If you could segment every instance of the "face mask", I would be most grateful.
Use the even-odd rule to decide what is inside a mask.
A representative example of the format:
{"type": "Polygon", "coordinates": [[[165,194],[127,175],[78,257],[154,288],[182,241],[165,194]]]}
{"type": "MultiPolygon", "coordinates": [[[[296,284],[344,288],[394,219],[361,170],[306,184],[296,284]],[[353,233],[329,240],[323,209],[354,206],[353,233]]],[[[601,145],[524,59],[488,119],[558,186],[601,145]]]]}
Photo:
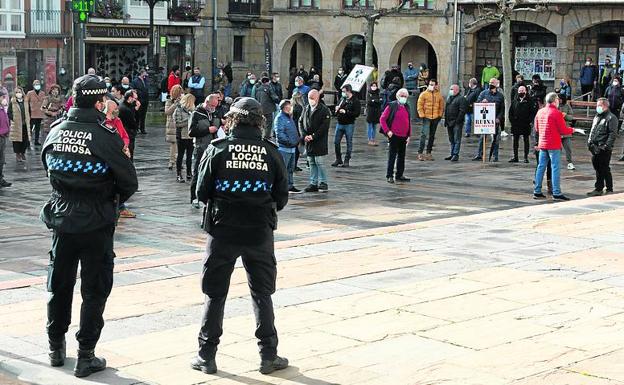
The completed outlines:
{"type": "Polygon", "coordinates": [[[614,87],[615,87],[619,86],[619,82],[615,82],[615,81],[612,83],[614,87]]]}
{"type": "Polygon", "coordinates": [[[409,70],[410,69],[413,69],[413,65],[408,65],[409,70]]]}
{"type": "Polygon", "coordinates": [[[64,75],[66,73],[64,69],[61,69],[59,73],[61,74],[59,75],[64,75]]]}
{"type": "Polygon", "coordinates": [[[106,85],[107,88],[110,88],[112,84],[107,82],[106,85]]]}
{"type": "Polygon", "coordinates": [[[8,104],[7,100],[5,99],[7,98],[3,98],[1,102],[1,105],[4,107],[6,107],[8,104]]]}
{"type": "Polygon", "coordinates": [[[428,90],[433,92],[435,88],[435,86],[431,85],[430,84],[427,88],[428,90]]]}
{"type": "Polygon", "coordinates": [[[490,90],[495,90],[497,88],[496,85],[494,85],[490,84],[489,87],[490,90]]]}
{"type": "Polygon", "coordinates": [[[560,81],[560,86],[563,86],[561,87],[565,86],[565,82],[564,81],[560,81]]]}
{"type": "Polygon", "coordinates": [[[251,85],[255,84],[256,80],[255,79],[251,79],[249,80],[250,84],[253,84],[251,85]]]}
{"type": "Polygon", "coordinates": [[[492,67],[492,64],[487,64],[488,69],[489,68],[492,67]]]}
{"type": "Polygon", "coordinates": [[[406,104],[407,100],[407,97],[397,97],[397,101],[401,104],[406,104]]]}
{"type": "Polygon", "coordinates": [[[130,86],[126,84],[122,84],[122,88],[124,89],[128,89],[129,87],[130,86]]]}
{"type": "Polygon", "coordinates": [[[341,95],[344,99],[345,98],[347,97],[347,93],[346,92],[342,92],[341,95]]]}
{"type": "Polygon", "coordinates": [[[597,105],[596,110],[598,114],[602,114],[604,111],[603,107],[602,106],[598,106],[597,105]]]}
{"type": "Polygon", "coordinates": [[[22,93],[16,93],[15,95],[17,99],[22,99],[23,95],[22,93]]]}
{"type": "Polygon", "coordinates": [[[341,69],[339,72],[338,70],[338,74],[342,75],[344,73],[341,69]]]}
{"type": "Polygon", "coordinates": [[[41,86],[39,85],[35,85],[34,88],[37,92],[38,91],[41,89],[41,86]]]}
{"type": "Polygon", "coordinates": [[[590,66],[591,64],[591,62],[590,61],[586,61],[585,64],[586,66],[590,66]]]}
{"type": "Polygon", "coordinates": [[[377,87],[373,86],[375,87],[371,87],[372,92],[373,91],[376,91],[377,89],[377,87]]]}
{"type": "Polygon", "coordinates": [[[527,94],[523,92],[524,93],[518,93],[518,96],[522,98],[527,94]]]}
{"type": "Polygon", "coordinates": [[[280,80],[280,79],[278,76],[276,79],[275,77],[275,82],[279,82],[280,80]]]}

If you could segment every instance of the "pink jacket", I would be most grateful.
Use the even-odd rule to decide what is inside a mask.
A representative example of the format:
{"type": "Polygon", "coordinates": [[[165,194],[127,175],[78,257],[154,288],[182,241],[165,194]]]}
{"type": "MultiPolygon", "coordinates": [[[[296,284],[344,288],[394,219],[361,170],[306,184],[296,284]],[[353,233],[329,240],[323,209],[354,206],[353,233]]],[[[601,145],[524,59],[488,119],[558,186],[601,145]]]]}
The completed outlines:
{"type": "Polygon", "coordinates": [[[549,104],[538,111],[534,121],[534,128],[539,136],[538,149],[543,150],[561,150],[562,146],[561,135],[573,135],[573,129],[567,126],[562,114],[553,104],[549,104]]]}
{"type": "Polygon", "coordinates": [[[389,105],[385,108],[380,118],[380,124],[384,133],[386,134],[390,131],[398,137],[405,138],[410,137],[411,131],[410,117],[407,110],[405,106],[399,104],[392,123],[392,127],[388,127],[387,123],[387,119],[390,114],[391,106],[389,105]]]}
{"type": "Polygon", "coordinates": [[[10,130],[10,123],[7,112],[5,108],[0,106],[0,136],[6,136],[9,134],[10,130]]]}

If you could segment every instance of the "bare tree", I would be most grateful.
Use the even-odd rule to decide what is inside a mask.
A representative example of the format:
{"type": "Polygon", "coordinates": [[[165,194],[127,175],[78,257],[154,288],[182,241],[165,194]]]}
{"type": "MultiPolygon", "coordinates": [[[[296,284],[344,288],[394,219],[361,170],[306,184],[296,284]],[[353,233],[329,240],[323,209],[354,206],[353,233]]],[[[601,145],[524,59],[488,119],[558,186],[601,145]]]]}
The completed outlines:
{"type": "Polygon", "coordinates": [[[511,102],[512,74],[511,49],[511,19],[514,12],[526,11],[533,12],[541,12],[547,9],[543,1],[529,0],[496,0],[496,2],[490,6],[479,4],[475,13],[475,20],[465,25],[466,28],[471,28],[480,23],[486,21],[492,21],[500,23],[499,36],[501,43],[501,56],[503,63],[503,91],[506,102],[505,105],[505,118],[506,126],[509,127],[509,109],[511,102]]]}
{"type": "Polygon", "coordinates": [[[345,16],[353,18],[360,18],[365,20],[367,28],[364,38],[365,44],[365,65],[369,66],[373,66],[374,38],[375,26],[382,17],[392,14],[400,13],[408,2],[408,0],[400,0],[395,6],[388,8],[382,7],[384,0],[373,0],[374,7],[366,7],[366,4],[362,5],[362,0],[353,0],[353,8],[342,9],[339,14],[338,14],[333,17],[341,16],[345,16]]]}

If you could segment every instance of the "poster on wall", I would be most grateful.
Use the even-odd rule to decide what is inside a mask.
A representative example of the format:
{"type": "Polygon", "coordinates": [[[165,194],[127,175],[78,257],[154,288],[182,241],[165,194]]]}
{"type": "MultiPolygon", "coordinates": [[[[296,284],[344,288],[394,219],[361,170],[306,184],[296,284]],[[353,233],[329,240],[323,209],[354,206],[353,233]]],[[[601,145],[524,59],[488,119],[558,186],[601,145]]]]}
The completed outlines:
{"type": "Polygon", "coordinates": [[[515,69],[527,79],[531,78],[535,74],[540,75],[542,80],[555,80],[555,57],[556,49],[553,47],[517,47],[515,51],[515,69]]]}
{"type": "Polygon", "coordinates": [[[17,80],[17,56],[5,56],[1,58],[1,77],[3,86],[6,87],[8,92],[12,93],[15,87],[17,80]]]}
{"type": "Polygon", "coordinates": [[[611,63],[615,63],[617,60],[617,54],[618,48],[606,48],[602,47],[604,48],[599,48],[599,59],[598,63],[600,67],[601,66],[605,64],[605,59],[609,59],[611,63]]]}
{"type": "Polygon", "coordinates": [[[52,56],[47,56],[45,62],[45,81],[44,79],[45,89],[46,93],[49,92],[51,86],[57,83],[56,76],[56,58],[52,56]]]}

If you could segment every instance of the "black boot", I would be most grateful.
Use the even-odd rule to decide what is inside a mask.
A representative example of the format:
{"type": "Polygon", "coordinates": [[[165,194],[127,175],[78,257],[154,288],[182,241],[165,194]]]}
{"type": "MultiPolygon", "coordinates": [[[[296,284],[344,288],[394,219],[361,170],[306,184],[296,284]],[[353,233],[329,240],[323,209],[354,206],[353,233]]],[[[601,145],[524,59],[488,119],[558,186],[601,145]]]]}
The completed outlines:
{"type": "Polygon", "coordinates": [[[289,364],[288,359],[277,356],[272,360],[261,360],[260,368],[259,369],[260,373],[264,374],[268,374],[272,373],[277,370],[281,370],[287,368],[289,364]]]}
{"type": "Polygon", "coordinates": [[[66,356],[66,343],[64,337],[62,342],[49,341],[49,351],[48,356],[49,354],[50,365],[54,367],[58,367],[63,366],[66,356]]]}
{"type": "Polygon", "coordinates": [[[200,371],[206,374],[213,374],[217,372],[217,367],[215,359],[213,358],[205,360],[199,355],[198,355],[191,360],[190,365],[192,369],[200,371]]]}
{"type": "Polygon", "coordinates": [[[106,360],[103,358],[96,357],[93,350],[78,350],[78,357],[74,371],[74,375],[80,378],[89,376],[93,373],[101,371],[106,368],[106,360]]]}
{"type": "Polygon", "coordinates": [[[344,162],[339,166],[341,167],[348,168],[349,166],[350,157],[345,157],[344,162]]]}
{"type": "Polygon", "coordinates": [[[333,167],[337,167],[343,164],[341,153],[340,145],[335,145],[335,150],[336,160],[330,165],[333,167]]]}

